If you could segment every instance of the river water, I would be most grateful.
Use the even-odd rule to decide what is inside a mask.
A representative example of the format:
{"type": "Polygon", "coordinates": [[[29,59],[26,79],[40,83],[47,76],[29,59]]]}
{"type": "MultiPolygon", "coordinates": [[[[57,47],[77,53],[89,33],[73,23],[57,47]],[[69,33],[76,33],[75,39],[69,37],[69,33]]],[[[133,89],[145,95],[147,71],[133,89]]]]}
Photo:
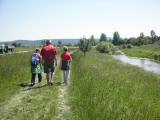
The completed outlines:
{"type": "Polygon", "coordinates": [[[133,65],[135,65],[144,69],[144,70],[153,72],[157,74],[160,74],[160,64],[157,63],[148,59],[138,58],[133,57],[129,57],[123,54],[118,54],[120,55],[113,55],[114,57],[123,62],[133,65]]]}

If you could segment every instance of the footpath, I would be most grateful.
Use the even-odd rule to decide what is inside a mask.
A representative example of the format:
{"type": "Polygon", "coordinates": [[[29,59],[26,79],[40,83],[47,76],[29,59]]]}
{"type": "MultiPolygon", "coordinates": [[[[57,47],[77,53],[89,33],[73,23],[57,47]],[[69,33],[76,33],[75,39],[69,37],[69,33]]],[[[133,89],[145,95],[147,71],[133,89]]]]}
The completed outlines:
{"type": "Polygon", "coordinates": [[[29,120],[29,119],[36,120],[40,120],[38,119],[44,120],[42,119],[59,120],[67,120],[70,114],[71,114],[69,104],[68,106],[68,102],[67,95],[68,95],[67,90],[68,86],[65,86],[63,83],[63,79],[62,72],[60,69],[60,59],[58,59],[58,65],[56,66],[55,73],[54,83],[52,86],[48,86],[46,81],[45,74],[42,74],[43,78],[42,82],[40,84],[36,83],[37,84],[33,87],[30,87],[29,85],[30,83],[27,84],[23,86],[19,92],[10,99],[1,104],[0,110],[0,114],[1,120],[20,120],[24,119],[29,120]]]}

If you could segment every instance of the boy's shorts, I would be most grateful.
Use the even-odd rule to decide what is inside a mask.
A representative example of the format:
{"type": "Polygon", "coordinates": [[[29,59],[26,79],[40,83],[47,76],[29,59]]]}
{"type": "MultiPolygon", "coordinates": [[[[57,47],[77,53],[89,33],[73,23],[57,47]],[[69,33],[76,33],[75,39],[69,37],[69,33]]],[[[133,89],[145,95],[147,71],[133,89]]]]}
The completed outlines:
{"type": "Polygon", "coordinates": [[[44,73],[54,72],[54,61],[44,61],[44,73]]]}

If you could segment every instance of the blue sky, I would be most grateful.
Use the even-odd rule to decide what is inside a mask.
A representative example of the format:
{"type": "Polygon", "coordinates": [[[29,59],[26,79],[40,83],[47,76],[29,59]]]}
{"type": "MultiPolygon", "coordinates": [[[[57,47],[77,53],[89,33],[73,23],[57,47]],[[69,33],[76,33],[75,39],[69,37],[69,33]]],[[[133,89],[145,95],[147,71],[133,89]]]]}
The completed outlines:
{"type": "Polygon", "coordinates": [[[144,32],[145,35],[150,35],[150,30],[155,30],[156,34],[160,36],[160,0],[0,0],[0,41],[7,41],[19,39],[33,40],[37,39],[54,38],[52,39],[61,38],[79,38],[83,36],[89,37],[93,34],[97,38],[99,38],[101,33],[105,33],[109,37],[113,37],[113,32],[118,31],[121,37],[131,37],[135,36],[135,37],[139,36],[140,32],[144,32]]]}

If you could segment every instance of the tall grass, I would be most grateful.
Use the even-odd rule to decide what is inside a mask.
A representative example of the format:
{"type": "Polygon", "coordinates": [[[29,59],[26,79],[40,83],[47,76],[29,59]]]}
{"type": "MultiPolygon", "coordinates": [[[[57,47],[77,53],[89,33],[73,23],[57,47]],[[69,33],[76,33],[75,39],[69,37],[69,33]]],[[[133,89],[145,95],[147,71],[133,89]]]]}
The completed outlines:
{"type": "Polygon", "coordinates": [[[30,67],[31,52],[26,53],[18,54],[13,54],[4,56],[0,56],[0,62],[4,64],[0,64],[0,94],[0,119],[4,120],[8,119],[13,120],[54,120],[56,119],[58,99],[58,86],[59,86],[62,79],[61,78],[61,74],[62,74],[60,70],[56,70],[55,73],[55,81],[53,86],[50,86],[46,85],[47,81],[44,74],[42,79],[42,83],[38,84],[37,83],[34,87],[24,86],[18,86],[21,84],[26,83],[30,83],[31,78],[30,67]]]}
{"type": "Polygon", "coordinates": [[[27,53],[19,54],[12,54],[8,55],[0,56],[0,92],[0,103],[6,100],[17,92],[20,87],[18,85],[25,82],[30,82],[31,77],[30,70],[30,66],[31,52],[27,53]]]}
{"type": "Polygon", "coordinates": [[[160,61],[160,46],[157,42],[157,44],[152,44],[146,45],[139,47],[134,47],[130,49],[122,49],[122,51],[126,54],[130,56],[137,57],[141,57],[145,58],[154,59],[158,61],[160,61]]]}
{"type": "Polygon", "coordinates": [[[80,53],[76,53],[74,56],[74,60],[72,64],[72,69],[71,84],[69,88],[71,109],[73,113],[72,120],[143,120],[160,119],[160,76],[147,72],[139,68],[122,63],[110,56],[105,54],[101,54],[94,51],[92,51],[85,57],[80,53]]]}

